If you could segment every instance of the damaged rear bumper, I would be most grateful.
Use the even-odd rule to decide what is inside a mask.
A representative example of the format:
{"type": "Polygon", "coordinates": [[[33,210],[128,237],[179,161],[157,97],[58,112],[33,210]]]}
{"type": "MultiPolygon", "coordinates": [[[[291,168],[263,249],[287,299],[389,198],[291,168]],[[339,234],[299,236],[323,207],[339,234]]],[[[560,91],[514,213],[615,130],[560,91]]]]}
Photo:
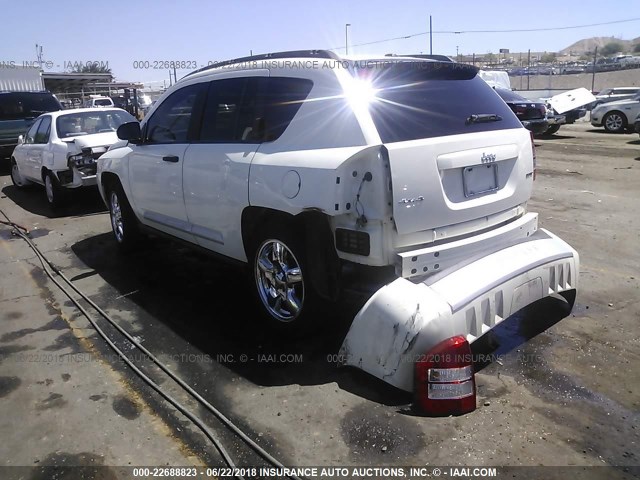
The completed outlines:
{"type": "Polygon", "coordinates": [[[495,252],[463,262],[422,281],[399,278],[377,291],[357,314],[340,350],[340,357],[343,364],[357,367],[400,389],[411,392],[414,388],[414,364],[432,348],[444,339],[461,334],[471,343],[505,319],[525,306],[552,294],[577,289],[579,269],[579,257],[577,252],[560,238],[543,229],[539,229],[524,240],[495,252]]]}

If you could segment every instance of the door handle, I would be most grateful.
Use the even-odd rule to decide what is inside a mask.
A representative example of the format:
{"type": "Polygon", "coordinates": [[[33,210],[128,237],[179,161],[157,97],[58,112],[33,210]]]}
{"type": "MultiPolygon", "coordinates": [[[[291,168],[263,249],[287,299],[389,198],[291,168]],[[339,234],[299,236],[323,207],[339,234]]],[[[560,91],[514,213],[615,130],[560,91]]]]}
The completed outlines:
{"type": "Polygon", "coordinates": [[[171,155],[167,156],[163,156],[163,161],[167,162],[176,163],[179,161],[179,157],[174,155],[171,155]]]}

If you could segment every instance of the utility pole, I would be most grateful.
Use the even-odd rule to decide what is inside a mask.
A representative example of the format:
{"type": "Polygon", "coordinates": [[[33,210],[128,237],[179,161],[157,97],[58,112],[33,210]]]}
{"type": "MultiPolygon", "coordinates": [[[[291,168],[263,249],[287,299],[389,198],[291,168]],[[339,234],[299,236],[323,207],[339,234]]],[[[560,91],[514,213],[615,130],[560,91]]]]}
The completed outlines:
{"type": "Polygon", "coordinates": [[[591,92],[595,91],[594,90],[595,78],[596,69],[597,53],[597,47],[596,45],[594,52],[593,66],[592,77],[591,92]]]}
{"type": "Polygon", "coordinates": [[[170,84],[170,88],[172,85],[172,78],[171,71],[169,71],[169,76],[170,84]]]}
{"type": "Polygon", "coordinates": [[[345,25],[345,55],[348,55],[348,27],[350,27],[352,25],[348,23],[346,24],[345,25]]]}
{"type": "Polygon", "coordinates": [[[174,79],[174,83],[177,83],[176,68],[174,65],[173,71],[174,79]]]}
{"type": "Polygon", "coordinates": [[[530,49],[528,50],[527,63],[527,90],[531,89],[530,88],[530,49]]]}
{"type": "Polygon", "coordinates": [[[429,35],[430,51],[430,55],[433,55],[432,44],[432,17],[430,14],[429,19],[429,35]]]}
{"type": "Polygon", "coordinates": [[[35,46],[36,48],[36,55],[39,66],[39,69],[42,70],[42,66],[43,62],[42,58],[43,52],[43,47],[40,45],[36,44],[35,46]]]}

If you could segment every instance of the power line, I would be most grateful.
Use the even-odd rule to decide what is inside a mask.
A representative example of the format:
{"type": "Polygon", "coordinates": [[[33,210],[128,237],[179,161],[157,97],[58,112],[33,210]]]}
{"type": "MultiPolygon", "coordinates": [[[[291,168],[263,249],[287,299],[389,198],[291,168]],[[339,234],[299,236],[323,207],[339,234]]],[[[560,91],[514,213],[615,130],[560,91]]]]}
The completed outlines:
{"type": "MultiPolygon", "coordinates": [[[[632,18],[623,20],[581,25],[558,27],[554,27],[527,29],[484,30],[462,30],[458,31],[450,30],[444,30],[434,31],[431,33],[440,34],[457,34],[480,33],[505,33],[528,32],[556,31],[563,30],[576,29],[624,23],[639,21],[640,18],[632,18]]],[[[352,44],[351,47],[365,46],[399,40],[407,39],[420,36],[429,35],[428,31],[408,35],[384,39],[357,44],[352,44]]],[[[329,50],[342,50],[346,48],[344,46],[331,48],[329,50]]]]}

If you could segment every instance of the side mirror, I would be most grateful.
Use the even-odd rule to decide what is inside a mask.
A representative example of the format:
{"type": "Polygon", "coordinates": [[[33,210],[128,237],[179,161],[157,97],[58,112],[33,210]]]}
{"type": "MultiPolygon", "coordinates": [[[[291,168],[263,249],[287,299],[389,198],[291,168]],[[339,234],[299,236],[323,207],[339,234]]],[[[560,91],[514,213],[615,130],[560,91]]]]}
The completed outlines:
{"type": "Polygon", "coordinates": [[[18,145],[20,145],[24,143],[24,139],[23,135],[19,135],[18,140],[17,138],[18,145]]]}
{"type": "Polygon", "coordinates": [[[136,122],[128,122],[123,124],[119,126],[117,130],[117,134],[118,138],[122,140],[126,140],[134,144],[141,143],[141,131],[139,122],[135,121],[136,122]]]}

